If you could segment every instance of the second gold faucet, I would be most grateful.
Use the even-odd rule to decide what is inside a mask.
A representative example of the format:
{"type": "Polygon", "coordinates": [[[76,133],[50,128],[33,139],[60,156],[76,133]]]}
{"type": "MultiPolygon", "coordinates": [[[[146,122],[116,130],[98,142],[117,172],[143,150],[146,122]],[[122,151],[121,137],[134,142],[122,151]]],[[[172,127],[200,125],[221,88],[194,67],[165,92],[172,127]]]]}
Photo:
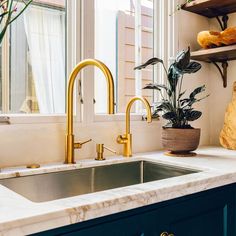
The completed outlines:
{"type": "Polygon", "coordinates": [[[124,145],[123,154],[123,156],[127,157],[131,157],[132,155],[132,135],[130,131],[130,116],[131,108],[134,102],[136,101],[140,101],[144,104],[147,111],[147,121],[149,124],[152,120],[151,108],[149,103],[146,98],[139,96],[135,96],[137,97],[133,97],[128,103],[126,109],[126,133],[123,135],[119,135],[117,138],[117,142],[124,145]]]}

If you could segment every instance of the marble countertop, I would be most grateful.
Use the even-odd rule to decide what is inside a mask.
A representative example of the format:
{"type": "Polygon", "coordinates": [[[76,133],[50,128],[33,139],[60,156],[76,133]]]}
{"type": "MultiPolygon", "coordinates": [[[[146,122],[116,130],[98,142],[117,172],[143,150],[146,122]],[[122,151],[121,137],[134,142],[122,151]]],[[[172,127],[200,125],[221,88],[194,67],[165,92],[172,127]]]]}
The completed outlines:
{"type": "Polygon", "coordinates": [[[0,184],[0,235],[25,235],[63,226],[107,215],[172,199],[194,193],[222,186],[236,182],[236,151],[231,151],[218,147],[202,147],[197,152],[197,157],[170,157],[163,155],[163,151],[149,153],[137,154],[133,157],[128,159],[121,157],[113,157],[101,162],[95,161],[91,159],[83,160],[79,160],[75,165],[64,165],[60,163],[42,166],[41,168],[32,170],[18,167],[2,169],[0,173],[0,179],[16,177],[60,171],[76,169],[92,166],[105,165],[114,163],[125,162],[140,160],[147,160],[199,170],[202,172],[177,177],[119,188],[67,198],[47,202],[37,203],[31,201],[5,187],[0,184]]]}

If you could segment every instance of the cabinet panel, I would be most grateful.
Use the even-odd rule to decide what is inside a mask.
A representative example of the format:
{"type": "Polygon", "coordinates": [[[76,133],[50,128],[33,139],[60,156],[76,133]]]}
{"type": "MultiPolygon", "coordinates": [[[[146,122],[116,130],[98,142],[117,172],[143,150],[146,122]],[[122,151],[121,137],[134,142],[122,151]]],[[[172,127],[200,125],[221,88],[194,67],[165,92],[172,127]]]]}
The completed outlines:
{"type": "Polygon", "coordinates": [[[63,235],[70,236],[88,236],[92,235],[101,236],[160,236],[161,232],[166,231],[168,226],[167,222],[163,216],[164,212],[161,208],[158,212],[156,210],[123,218],[115,221],[105,223],[91,227],[86,228],[75,231],[63,235]]]}
{"type": "Polygon", "coordinates": [[[228,234],[224,234],[224,216],[222,213],[221,207],[220,209],[216,209],[207,213],[199,215],[195,215],[190,217],[186,219],[182,219],[179,221],[174,222],[171,226],[171,229],[175,236],[195,236],[204,235],[221,236],[225,236],[228,234]]]}
{"type": "Polygon", "coordinates": [[[219,191],[211,192],[200,197],[197,197],[191,200],[187,200],[174,206],[170,209],[172,213],[172,216],[170,220],[170,231],[174,233],[175,236],[197,236],[201,235],[218,236],[235,236],[234,232],[235,224],[233,223],[235,218],[234,205],[234,188],[223,188],[219,191]]]}
{"type": "Polygon", "coordinates": [[[236,197],[236,185],[232,185],[203,192],[156,204],[116,214],[111,215],[80,223],[40,233],[36,234],[42,236],[46,235],[87,236],[156,236],[160,236],[162,232],[167,232],[171,233],[175,236],[236,236],[236,209],[235,205],[236,197]]]}

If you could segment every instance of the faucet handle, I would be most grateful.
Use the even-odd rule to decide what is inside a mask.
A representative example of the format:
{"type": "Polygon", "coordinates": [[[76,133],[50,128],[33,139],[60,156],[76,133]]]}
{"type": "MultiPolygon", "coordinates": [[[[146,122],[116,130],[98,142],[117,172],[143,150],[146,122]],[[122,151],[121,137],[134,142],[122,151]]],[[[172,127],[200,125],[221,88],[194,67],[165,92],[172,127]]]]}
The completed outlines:
{"type": "Polygon", "coordinates": [[[87,140],[83,142],[74,143],[74,148],[77,149],[81,149],[83,145],[87,143],[92,141],[92,139],[88,139],[90,140],[87,140]]]}
{"type": "Polygon", "coordinates": [[[116,154],[116,151],[113,150],[105,146],[103,145],[105,144],[96,144],[97,158],[96,156],[95,160],[105,160],[105,159],[103,155],[104,153],[104,149],[105,149],[115,154],[116,154]]]}
{"type": "Polygon", "coordinates": [[[104,145],[104,149],[105,149],[113,153],[114,154],[118,153],[114,150],[105,146],[104,145]]]}
{"type": "Polygon", "coordinates": [[[119,135],[117,138],[117,143],[120,144],[126,144],[127,142],[127,136],[125,135],[119,135]]]}

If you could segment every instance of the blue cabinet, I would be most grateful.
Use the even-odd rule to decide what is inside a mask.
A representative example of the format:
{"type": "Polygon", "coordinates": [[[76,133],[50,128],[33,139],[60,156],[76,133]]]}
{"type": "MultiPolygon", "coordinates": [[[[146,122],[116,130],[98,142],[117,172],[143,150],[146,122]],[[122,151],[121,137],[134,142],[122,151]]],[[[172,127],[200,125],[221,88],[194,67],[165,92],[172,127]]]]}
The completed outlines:
{"type": "Polygon", "coordinates": [[[126,217],[123,217],[120,219],[113,220],[109,222],[105,222],[100,224],[73,231],[73,232],[62,234],[68,236],[88,236],[92,235],[107,236],[149,236],[159,236],[162,231],[168,226],[165,224],[164,220],[159,220],[157,219],[156,211],[151,211],[149,212],[145,212],[141,214],[134,215],[126,217]],[[158,220],[160,224],[157,224],[157,221],[158,220]]]}
{"type": "Polygon", "coordinates": [[[199,193],[169,201],[116,214],[60,228],[36,234],[37,235],[51,235],[82,236],[155,236],[159,236],[164,232],[168,232],[169,235],[173,234],[175,236],[236,236],[236,222],[235,217],[236,211],[235,204],[236,196],[235,192],[236,188],[234,185],[231,185],[199,193]]]}
{"type": "Polygon", "coordinates": [[[235,199],[234,188],[231,187],[227,188],[226,187],[215,191],[210,191],[196,197],[188,199],[175,205],[171,207],[172,214],[169,220],[169,230],[178,236],[198,236],[202,235],[211,236],[236,236],[235,225],[235,199]]]}

